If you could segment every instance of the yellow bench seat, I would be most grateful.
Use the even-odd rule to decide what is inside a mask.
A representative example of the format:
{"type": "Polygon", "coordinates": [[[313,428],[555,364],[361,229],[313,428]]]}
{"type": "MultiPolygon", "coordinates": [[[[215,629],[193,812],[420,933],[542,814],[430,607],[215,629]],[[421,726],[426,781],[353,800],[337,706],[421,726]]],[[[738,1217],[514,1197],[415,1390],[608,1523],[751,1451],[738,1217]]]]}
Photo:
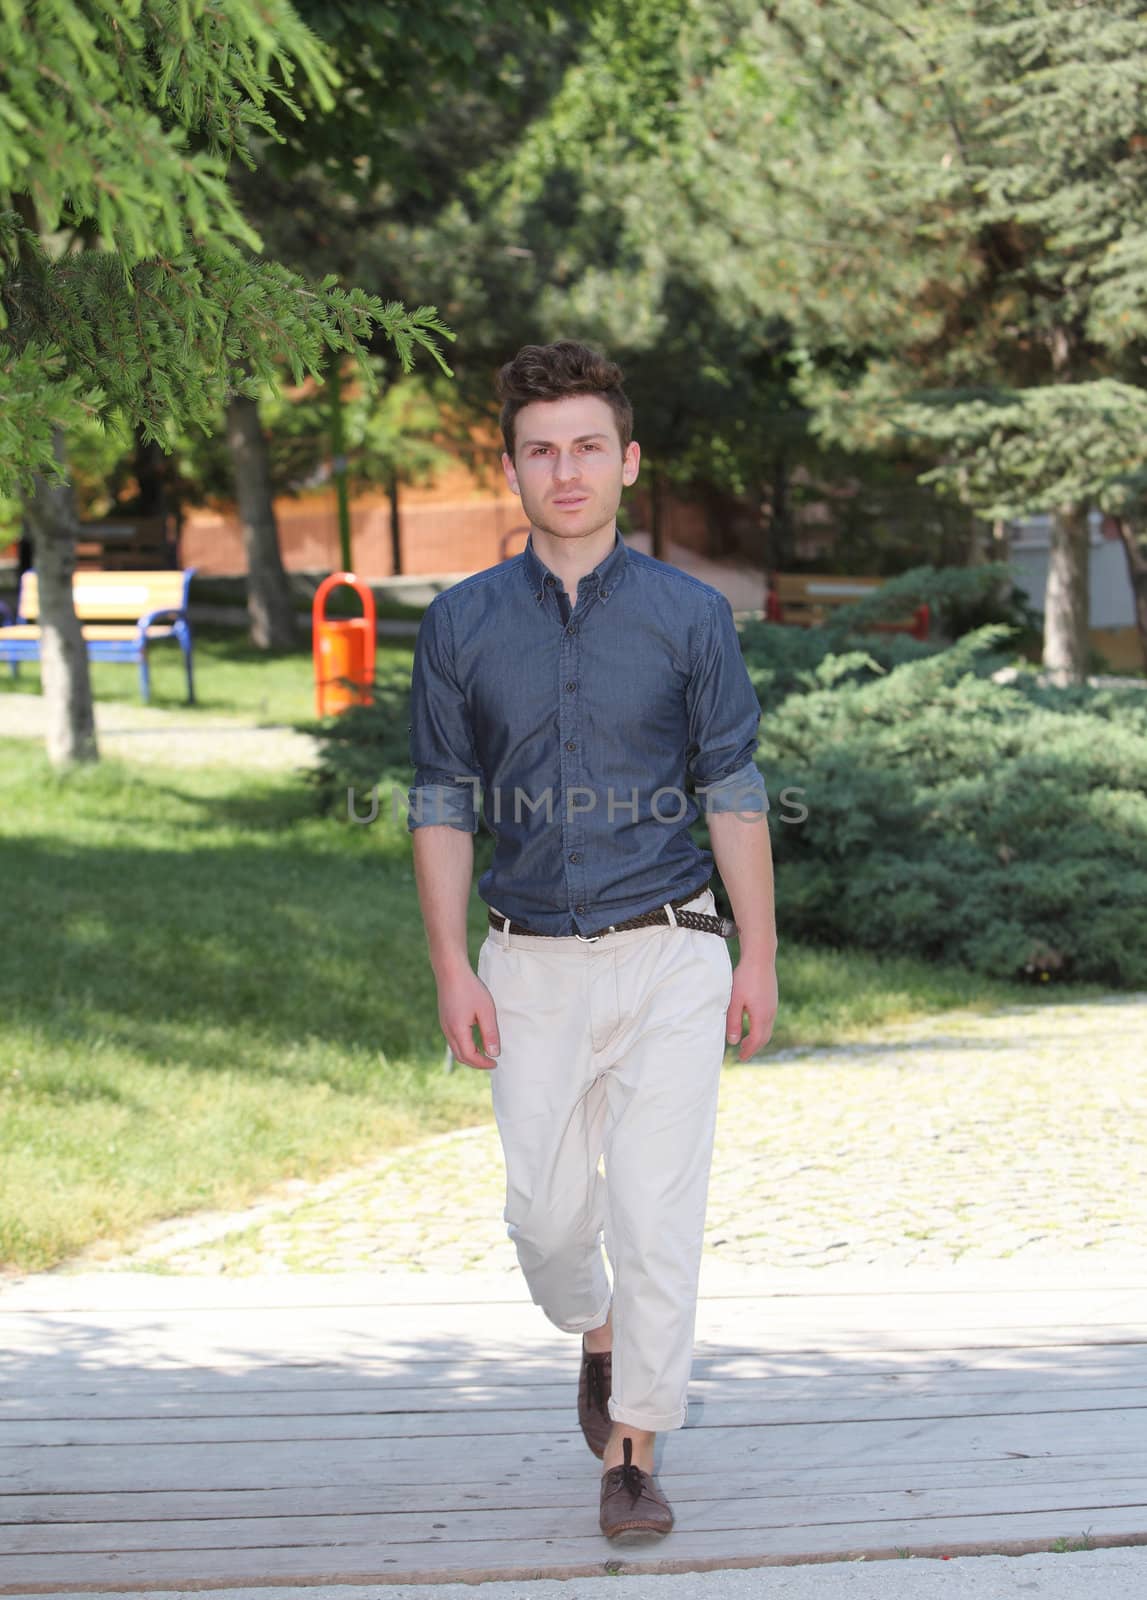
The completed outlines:
{"type": "MultiPolygon", "coordinates": [[[[108,641],[131,641],[138,637],[139,631],[137,626],[121,625],[82,625],[82,633],[85,640],[108,641]]],[[[40,626],[28,624],[15,624],[3,629],[0,635],[5,642],[24,641],[38,641],[41,636],[40,626]]],[[[146,630],[148,638],[168,638],[174,630],[170,625],[151,624],[146,630]]]]}
{"type": "MultiPolygon", "coordinates": [[[[152,642],[169,641],[177,643],[183,654],[189,704],[194,702],[192,643],[188,612],[188,590],[194,569],[176,570],[104,572],[75,572],[73,579],[73,604],[90,660],[136,662],[139,668],[142,700],[150,698],[148,647],[152,642]]],[[[39,660],[42,634],[38,575],[30,571],[23,575],[15,620],[0,604],[0,661],[7,661],[14,676],[22,662],[39,660]]]]}

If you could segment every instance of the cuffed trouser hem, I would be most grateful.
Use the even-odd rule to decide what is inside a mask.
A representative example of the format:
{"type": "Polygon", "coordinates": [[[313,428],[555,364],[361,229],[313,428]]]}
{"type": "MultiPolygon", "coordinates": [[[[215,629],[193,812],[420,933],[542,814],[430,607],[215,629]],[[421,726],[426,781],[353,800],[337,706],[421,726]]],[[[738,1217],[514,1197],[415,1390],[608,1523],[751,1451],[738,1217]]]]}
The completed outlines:
{"type": "Polygon", "coordinates": [[[608,1318],[612,1302],[612,1292],[607,1297],[599,1312],[589,1319],[571,1323],[558,1321],[551,1316],[550,1320],[560,1329],[565,1332],[582,1334],[603,1327],[608,1318]]]}
{"type": "Polygon", "coordinates": [[[612,1397],[608,1403],[609,1414],[612,1420],[649,1432],[658,1432],[671,1431],[683,1427],[686,1419],[687,1406],[682,1406],[679,1410],[669,1413],[661,1413],[643,1412],[616,1405],[612,1397]]]}

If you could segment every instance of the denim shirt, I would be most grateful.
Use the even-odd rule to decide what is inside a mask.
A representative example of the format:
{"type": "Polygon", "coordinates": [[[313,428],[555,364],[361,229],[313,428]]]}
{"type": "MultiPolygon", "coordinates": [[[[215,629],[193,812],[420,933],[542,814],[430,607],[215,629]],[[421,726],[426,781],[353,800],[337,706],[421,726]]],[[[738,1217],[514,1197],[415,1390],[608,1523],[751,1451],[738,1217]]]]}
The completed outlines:
{"type": "Polygon", "coordinates": [[[437,823],[476,832],[480,789],[483,818],[495,837],[494,860],[477,885],[485,903],[539,934],[586,935],[706,887],[714,861],[689,835],[703,799],[706,810],[763,813],[770,808],[764,782],[754,762],[761,711],[743,659],[729,601],[717,589],[627,547],[617,534],[612,551],[579,582],[572,611],[561,581],[540,561],[531,538],[522,554],[463,580],[434,597],[419,628],[412,677],[408,830],[437,823]]]}

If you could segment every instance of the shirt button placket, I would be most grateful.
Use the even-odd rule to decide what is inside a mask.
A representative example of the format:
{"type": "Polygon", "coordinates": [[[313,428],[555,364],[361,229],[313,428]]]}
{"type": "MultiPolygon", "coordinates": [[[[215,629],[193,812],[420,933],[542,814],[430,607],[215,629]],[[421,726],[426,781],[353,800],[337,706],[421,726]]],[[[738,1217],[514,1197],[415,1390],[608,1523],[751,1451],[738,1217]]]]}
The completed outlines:
{"type": "Polygon", "coordinates": [[[571,819],[568,814],[570,788],[581,783],[580,741],[578,737],[578,695],[580,691],[578,646],[579,642],[579,625],[570,621],[563,630],[560,658],[560,674],[563,686],[560,695],[559,729],[562,790],[559,800],[569,906],[584,906],[586,899],[584,836],[580,812],[571,819]]]}

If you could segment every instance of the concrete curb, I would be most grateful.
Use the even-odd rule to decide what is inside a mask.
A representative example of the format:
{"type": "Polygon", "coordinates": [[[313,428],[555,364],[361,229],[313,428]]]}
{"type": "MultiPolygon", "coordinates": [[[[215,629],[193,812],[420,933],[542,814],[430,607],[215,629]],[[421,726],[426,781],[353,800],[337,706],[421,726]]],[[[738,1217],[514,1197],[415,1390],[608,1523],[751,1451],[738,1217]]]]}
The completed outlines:
{"type": "MultiPolygon", "coordinates": [[[[226,1595],[226,1600],[425,1600],[432,1595],[435,1600],[615,1600],[620,1593],[628,1600],[1033,1600],[1138,1600],[1147,1590],[1147,1547],[1118,1547],[1083,1552],[870,1562],[832,1562],[673,1574],[622,1573],[594,1578],[517,1580],[506,1582],[263,1587],[200,1591],[226,1595]]],[[[147,1589],[103,1594],[106,1600],[180,1600],[185,1591],[147,1589]]],[[[91,1600],[91,1592],[54,1593],[53,1600],[91,1600]]],[[[8,1600],[44,1600],[24,1593],[8,1600]]]]}

